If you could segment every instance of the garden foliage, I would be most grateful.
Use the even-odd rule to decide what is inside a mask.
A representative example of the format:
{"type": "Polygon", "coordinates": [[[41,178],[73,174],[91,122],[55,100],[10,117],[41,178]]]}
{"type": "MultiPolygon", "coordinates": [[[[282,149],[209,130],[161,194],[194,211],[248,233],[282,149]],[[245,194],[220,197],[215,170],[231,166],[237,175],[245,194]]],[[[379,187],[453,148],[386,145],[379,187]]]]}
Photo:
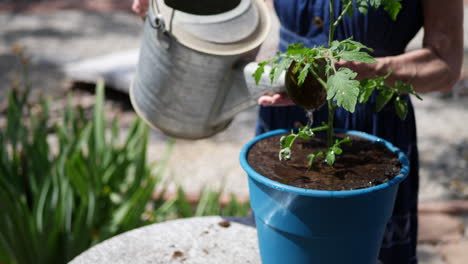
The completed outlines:
{"type": "Polygon", "coordinates": [[[189,203],[183,190],[179,189],[178,196],[169,200],[164,199],[165,189],[161,179],[169,156],[171,143],[160,162],[150,167],[146,157],[149,129],[139,118],[132,124],[124,140],[119,134],[120,129],[116,119],[108,129],[104,113],[104,84],[100,81],[96,88],[96,101],[92,117],[87,117],[83,109],[68,104],[59,122],[53,122],[50,117],[48,101],[40,97],[40,103],[35,105],[29,102],[30,85],[26,83],[26,87],[19,87],[18,82],[9,94],[6,115],[6,124],[0,130],[0,264],[38,264],[65,263],[94,244],[120,233],[148,224],[175,218],[208,215],[246,215],[249,209],[248,203],[241,203],[234,199],[224,208],[219,204],[220,192],[204,191],[197,206],[189,203]],[[153,193],[158,185],[162,191],[158,194],[153,193]],[[48,143],[55,138],[56,147],[48,143]]]}

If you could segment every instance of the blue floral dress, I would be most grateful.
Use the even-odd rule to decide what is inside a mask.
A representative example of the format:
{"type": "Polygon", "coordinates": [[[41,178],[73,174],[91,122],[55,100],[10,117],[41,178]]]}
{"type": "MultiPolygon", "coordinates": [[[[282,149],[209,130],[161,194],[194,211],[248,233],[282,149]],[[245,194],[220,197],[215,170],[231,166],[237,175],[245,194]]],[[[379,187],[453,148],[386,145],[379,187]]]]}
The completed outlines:
{"type": "MultiPolygon", "coordinates": [[[[335,114],[335,127],[363,131],[388,140],[398,147],[408,155],[411,165],[409,176],[400,186],[392,218],[389,222],[380,252],[380,261],[385,264],[412,264],[417,263],[416,251],[417,235],[418,169],[419,171],[414,110],[408,95],[403,98],[408,102],[409,108],[407,119],[402,121],[397,117],[392,101],[379,113],[375,113],[375,93],[367,103],[357,105],[355,113],[349,113],[339,107],[335,114]]],[[[335,32],[335,38],[341,40],[351,37],[374,49],[373,55],[377,57],[397,55],[403,53],[408,43],[423,25],[422,4],[420,0],[401,0],[403,7],[395,22],[388,15],[383,9],[375,10],[371,8],[367,16],[362,15],[356,11],[353,17],[346,16],[335,32]]],[[[274,0],[275,8],[281,24],[279,50],[284,52],[289,44],[299,42],[310,47],[318,45],[327,45],[328,39],[329,4],[328,0],[274,0]]],[[[294,106],[286,107],[260,107],[256,131],[257,135],[267,131],[282,128],[292,128],[300,124],[308,124],[304,109],[294,106]]],[[[328,112],[326,105],[319,110],[314,112],[314,125],[327,120],[328,112]]],[[[341,1],[335,0],[335,10],[341,10],[341,1]]]]}

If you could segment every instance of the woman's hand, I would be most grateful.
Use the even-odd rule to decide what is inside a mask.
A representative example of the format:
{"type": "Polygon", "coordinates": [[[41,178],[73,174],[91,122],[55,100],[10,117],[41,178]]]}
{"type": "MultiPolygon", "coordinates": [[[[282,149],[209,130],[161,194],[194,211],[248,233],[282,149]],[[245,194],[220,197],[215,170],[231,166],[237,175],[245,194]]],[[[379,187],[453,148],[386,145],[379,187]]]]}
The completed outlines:
{"type": "Polygon", "coordinates": [[[287,93],[275,93],[271,94],[266,94],[261,96],[258,100],[258,104],[265,106],[285,106],[294,105],[294,104],[290,98],[288,97],[287,93]]]}
{"type": "MultiPolygon", "coordinates": [[[[448,1],[442,5],[439,0],[423,0],[424,4],[424,32],[423,47],[400,55],[377,58],[377,63],[372,64],[368,64],[356,62],[342,61],[337,63],[337,67],[346,67],[358,73],[357,79],[372,78],[376,76],[382,76],[391,71],[392,75],[386,80],[390,83],[399,80],[412,84],[417,92],[421,93],[435,91],[450,91],[459,79],[463,56],[463,0],[457,0],[448,1]]],[[[265,95],[259,98],[259,104],[279,106],[293,104],[285,94],[274,94],[272,95],[265,95]]]]}
{"type": "Polygon", "coordinates": [[[145,16],[148,10],[149,6],[149,1],[151,0],[133,0],[132,9],[134,12],[141,16],[145,16]]]}

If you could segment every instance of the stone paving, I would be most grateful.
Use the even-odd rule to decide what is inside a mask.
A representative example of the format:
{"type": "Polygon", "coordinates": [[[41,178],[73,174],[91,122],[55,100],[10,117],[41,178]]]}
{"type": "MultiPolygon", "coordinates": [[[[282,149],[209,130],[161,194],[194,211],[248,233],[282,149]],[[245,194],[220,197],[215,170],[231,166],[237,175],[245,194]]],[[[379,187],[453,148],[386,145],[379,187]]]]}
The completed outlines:
{"type": "MultiPolygon", "coordinates": [[[[455,207],[453,199],[468,199],[468,146],[468,129],[463,122],[468,114],[468,97],[437,94],[425,95],[423,102],[415,102],[421,163],[421,200],[420,221],[421,225],[419,254],[422,264],[440,263],[445,264],[467,263],[468,258],[468,210],[462,206],[455,207]]],[[[35,89],[54,97],[62,97],[67,91],[67,78],[59,71],[63,63],[136,48],[139,46],[141,23],[140,19],[128,12],[120,11],[99,13],[92,10],[62,10],[53,12],[25,13],[0,12],[0,23],[2,27],[0,34],[0,82],[4,84],[10,82],[16,59],[10,54],[12,44],[19,43],[26,47],[31,57],[31,76],[35,89]]],[[[179,183],[194,194],[203,186],[218,188],[223,185],[226,193],[233,192],[245,199],[248,194],[245,176],[237,162],[239,150],[252,136],[255,123],[255,108],[240,113],[227,130],[211,138],[197,141],[177,140],[166,176],[173,181],[172,188],[179,183]]],[[[159,159],[167,141],[167,137],[154,130],[151,136],[150,156],[154,160],[159,159]]],[[[108,108],[110,115],[119,114],[124,127],[135,117],[134,113],[119,104],[112,103],[108,108]]],[[[87,103],[92,108],[93,96],[86,93],[78,93],[75,100],[87,103]]],[[[0,87],[0,113],[4,101],[5,85],[0,87]]]]}
{"type": "Polygon", "coordinates": [[[420,263],[429,264],[435,263],[446,264],[463,264],[467,262],[468,258],[468,201],[442,201],[421,203],[419,210],[419,220],[418,255],[420,259],[420,263]]]}

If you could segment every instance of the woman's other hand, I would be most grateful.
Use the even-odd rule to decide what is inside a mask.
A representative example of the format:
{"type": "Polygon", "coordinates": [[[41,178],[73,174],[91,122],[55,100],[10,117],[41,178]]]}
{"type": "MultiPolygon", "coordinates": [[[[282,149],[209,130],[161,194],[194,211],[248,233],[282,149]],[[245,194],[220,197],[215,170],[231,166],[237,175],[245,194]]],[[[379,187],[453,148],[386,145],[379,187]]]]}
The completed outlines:
{"type": "Polygon", "coordinates": [[[279,93],[267,94],[260,96],[258,100],[258,104],[265,106],[287,106],[294,105],[294,104],[287,94],[287,93],[283,92],[285,93],[279,93]]]}
{"type": "Polygon", "coordinates": [[[145,16],[148,10],[149,6],[149,1],[151,0],[133,0],[132,9],[134,12],[141,16],[145,16]]]}

